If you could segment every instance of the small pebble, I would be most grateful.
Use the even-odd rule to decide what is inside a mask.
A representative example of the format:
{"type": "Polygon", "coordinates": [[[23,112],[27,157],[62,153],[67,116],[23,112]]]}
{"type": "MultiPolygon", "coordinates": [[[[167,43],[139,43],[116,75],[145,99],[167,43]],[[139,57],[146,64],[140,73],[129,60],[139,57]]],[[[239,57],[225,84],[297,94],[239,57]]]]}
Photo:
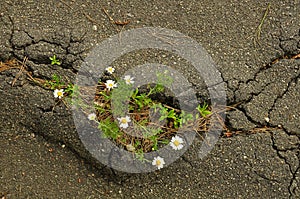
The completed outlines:
{"type": "Polygon", "coordinates": [[[94,31],[97,31],[97,26],[96,25],[92,25],[94,26],[92,27],[94,31]]]}
{"type": "Polygon", "coordinates": [[[132,18],[133,16],[134,18],[134,15],[130,13],[127,13],[127,16],[132,18]]]}
{"type": "Polygon", "coordinates": [[[271,120],[267,117],[264,118],[266,122],[269,122],[271,120]]]}

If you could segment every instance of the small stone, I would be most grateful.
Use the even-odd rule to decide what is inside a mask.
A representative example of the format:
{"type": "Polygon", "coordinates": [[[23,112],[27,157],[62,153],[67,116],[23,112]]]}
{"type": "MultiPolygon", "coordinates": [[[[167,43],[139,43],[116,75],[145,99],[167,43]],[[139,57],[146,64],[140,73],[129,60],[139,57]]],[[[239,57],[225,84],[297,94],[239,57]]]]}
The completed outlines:
{"type": "Polygon", "coordinates": [[[97,26],[96,25],[92,25],[94,26],[92,27],[94,31],[97,31],[97,26]]]}
{"type": "Polygon", "coordinates": [[[127,16],[132,18],[133,16],[134,18],[134,15],[130,13],[127,13],[127,16]]]}
{"type": "Polygon", "coordinates": [[[271,120],[267,117],[264,118],[266,122],[269,122],[271,120]]]}

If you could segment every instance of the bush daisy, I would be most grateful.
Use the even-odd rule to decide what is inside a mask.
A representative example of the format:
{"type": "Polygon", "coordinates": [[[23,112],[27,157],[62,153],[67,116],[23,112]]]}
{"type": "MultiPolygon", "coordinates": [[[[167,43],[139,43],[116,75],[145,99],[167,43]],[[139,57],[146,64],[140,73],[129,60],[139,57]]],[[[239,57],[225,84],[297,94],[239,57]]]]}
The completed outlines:
{"type": "Polygon", "coordinates": [[[62,89],[55,89],[53,95],[54,93],[54,97],[57,98],[61,99],[62,98],[64,94],[64,90],[62,89]]]}
{"type": "Polygon", "coordinates": [[[119,121],[121,129],[122,128],[127,128],[128,127],[128,123],[132,121],[131,120],[129,116],[124,116],[126,117],[117,118],[119,121]]]}
{"type": "Polygon", "coordinates": [[[165,163],[164,159],[159,156],[158,156],[154,158],[152,162],[152,165],[157,166],[158,170],[159,169],[163,168],[163,166],[165,163]]]}
{"type": "Polygon", "coordinates": [[[106,70],[109,74],[111,74],[116,70],[112,67],[107,67],[106,70]]]}
{"type": "Polygon", "coordinates": [[[109,90],[113,88],[117,87],[117,83],[114,82],[116,81],[111,80],[107,80],[105,84],[108,89],[109,90]]]}
{"type": "Polygon", "coordinates": [[[94,113],[92,113],[88,115],[88,119],[91,120],[96,120],[96,114],[94,113]]]}
{"type": "Polygon", "coordinates": [[[124,79],[127,85],[128,84],[129,85],[134,83],[133,79],[135,78],[130,76],[131,75],[126,75],[124,78],[124,79]]]}
{"type": "Polygon", "coordinates": [[[180,137],[176,135],[173,137],[172,138],[170,144],[171,147],[175,150],[179,150],[183,148],[183,139],[180,137]]]}

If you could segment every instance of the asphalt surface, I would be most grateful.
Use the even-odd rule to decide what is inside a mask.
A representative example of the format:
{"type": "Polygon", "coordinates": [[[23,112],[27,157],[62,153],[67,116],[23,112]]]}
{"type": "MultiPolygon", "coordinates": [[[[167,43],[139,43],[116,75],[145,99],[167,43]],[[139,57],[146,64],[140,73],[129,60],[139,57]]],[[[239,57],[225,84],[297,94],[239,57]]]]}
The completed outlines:
{"type": "MultiPolygon", "coordinates": [[[[300,150],[300,123],[299,70],[300,60],[291,58],[300,53],[300,1],[294,1],[154,1],[38,1],[0,1],[0,59],[4,61],[11,58],[16,58],[22,61],[26,55],[28,69],[34,77],[48,79],[54,74],[62,74],[64,81],[73,81],[84,59],[96,44],[117,33],[116,27],[102,10],[104,6],[115,20],[130,19],[130,23],[123,30],[148,26],[173,29],[191,37],[201,44],[208,52],[216,64],[227,86],[227,105],[239,104],[236,109],[227,113],[227,122],[234,136],[220,138],[212,151],[204,158],[199,161],[198,154],[200,142],[197,138],[192,147],[179,159],[170,166],[159,171],[143,174],[129,174],[112,170],[95,161],[85,149],[79,138],[74,125],[71,113],[62,103],[54,107],[56,102],[51,91],[43,89],[29,82],[25,74],[21,75],[15,85],[11,86],[19,69],[0,72],[0,198],[241,198],[300,198],[300,172],[299,168],[300,150]],[[62,60],[62,66],[51,66],[48,58],[54,54],[62,60]],[[256,37],[256,31],[270,2],[270,9],[263,21],[260,38],[256,37]]],[[[203,87],[201,78],[188,71],[189,65],[175,56],[155,51],[145,50],[123,57],[115,63],[116,67],[124,68],[149,61],[173,64],[175,68],[181,68],[205,100],[208,94],[203,87]]]]}

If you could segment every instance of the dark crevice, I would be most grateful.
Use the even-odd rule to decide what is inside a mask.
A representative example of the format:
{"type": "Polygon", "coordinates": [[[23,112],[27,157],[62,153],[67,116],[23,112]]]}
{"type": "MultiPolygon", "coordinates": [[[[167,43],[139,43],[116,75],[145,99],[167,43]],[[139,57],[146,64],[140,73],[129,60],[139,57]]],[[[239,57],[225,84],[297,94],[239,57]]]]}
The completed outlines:
{"type": "Polygon", "coordinates": [[[294,192],[296,192],[296,188],[298,187],[293,187],[295,188],[292,187],[294,182],[296,179],[296,174],[300,171],[300,167],[298,167],[295,172],[294,172],[288,188],[289,189],[290,197],[291,199],[293,195],[297,193],[294,192]]]}
{"type": "Polygon", "coordinates": [[[40,110],[44,113],[48,113],[51,112],[55,113],[54,106],[51,106],[47,108],[39,107],[36,108],[40,110]]]}
{"type": "Polygon", "coordinates": [[[15,53],[14,50],[15,52],[15,47],[13,41],[13,37],[15,30],[15,25],[13,20],[11,16],[9,14],[8,17],[11,23],[11,32],[9,40],[8,40],[10,45],[12,49],[13,50],[9,53],[14,57],[16,57],[15,53]]]}
{"type": "MultiPolygon", "coordinates": [[[[297,168],[295,172],[293,172],[293,170],[291,166],[288,162],[288,161],[285,157],[280,154],[280,152],[285,152],[289,150],[281,150],[276,146],[275,141],[274,135],[271,131],[271,134],[272,148],[276,151],[277,155],[280,159],[284,160],[285,164],[288,165],[289,171],[292,175],[292,179],[291,177],[290,182],[288,186],[288,189],[290,196],[289,198],[292,198],[293,194],[293,192],[295,191],[291,190],[293,183],[296,178],[296,175],[299,169],[299,167],[297,168]]],[[[299,154],[299,151],[298,152],[299,154]]]]}
{"type": "MultiPolygon", "coordinates": [[[[247,112],[244,106],[242,106],[252,101],[254,97],[258,96],[266,90],[268,86],[275,82],[270,82],[266,84],[265,84],[263,88],[258,92],[254,92],[249,94],[251,95],[248,99],[238,102],[238,104],[242,104],[237,107],[236,108],[244,113],[244,114],[249,121],[253,123],[259,127],[267,127],[276,128],[279,126],[270,125],[269,123],[266,125],[254,120],[247,112]]],[[[273,103],[271,108],[268,111],[268,116],[270,119],[270,114],[271,112],[274,108],[278,100],[282,98],[288,91],[293,83],[297,82],[297,81],[300,77],[300,75],[298,75],[290,80],[286,87],[281,94],[277,96],[273,103]]],[[[270,65],[266,68],[270,68],[272,64],[268,64],[270,65]]],[[[256,77],[251,81],[255,81],[256,77]]],[[[234,130],[240,130],[238,129],[231,129],[234,130]]],[[[237,103],[236,100],[235,103],[237,103]]],[[[227,124],[228,126],[228,121],[227,124]]],[[[235,97],[236,99],[236,96],[235,97]]]]}
{"type": "Polygon", "coordinates": [[[279,180],[273,179],[268,178],[265,174],[259,173],[256,171],[254,171],[255,174],[260,177],[268,181],[279,183],[281,182],[277,181],[279,180]]]}
{"type": "Polygon", "coordinates": [[[27,35],[29,37],[33,40],[31,41],[34,41],[34,37],[30,35],[30,33],[25,30],[24,31],[27,35]]]}
{"type": "Polygon", "coordinates": [[[298,54],[291,54],[286,52],[282,55],[280,55],[272,59],[271,60],[270,62],[259,68],[259,70],[255,73],[253,78],[246,81],[245,83],[247,84],[251,82],[256,80],[257,77],[260,73],[273,67],[273,65],[277,63],[282,60],[288,59],[292,59],[293,57],[297,55],[298,54]]]}
{"type": "Polygon", "coordinates": [[[296,83],[299,78],[300,78],[300,73],[299,75],[293,78],[289,81],[287,86],[283,93],[281,95],[277,96],[277,97],[274,101],[272,107],[269,109],[268,114],[269,119],[270,117],[270,113],[272,112],[276,105],[278,100],[282,99],[286,94],[289,90],[293,83],[296,83]]]}
{"type": "Polygon", "coordinates": [[[195,168],[195,167],[191,161],[189,160],[184,156],[182,156],[181,159],[187,163],[193,168],[195,168]]]}
{"type": "Polygon", "coordinates": [[[261,123],[256,121],[253,119],[252,118],[252,117],[247,114],[247,112],[244,107],[240,106],[239,106],[235,108],[237,108],[237,109],[244,113],[244,114],[247,119],[247,120],[251,122],[259,127],[266,126],[262,124],[261,123]]]}

